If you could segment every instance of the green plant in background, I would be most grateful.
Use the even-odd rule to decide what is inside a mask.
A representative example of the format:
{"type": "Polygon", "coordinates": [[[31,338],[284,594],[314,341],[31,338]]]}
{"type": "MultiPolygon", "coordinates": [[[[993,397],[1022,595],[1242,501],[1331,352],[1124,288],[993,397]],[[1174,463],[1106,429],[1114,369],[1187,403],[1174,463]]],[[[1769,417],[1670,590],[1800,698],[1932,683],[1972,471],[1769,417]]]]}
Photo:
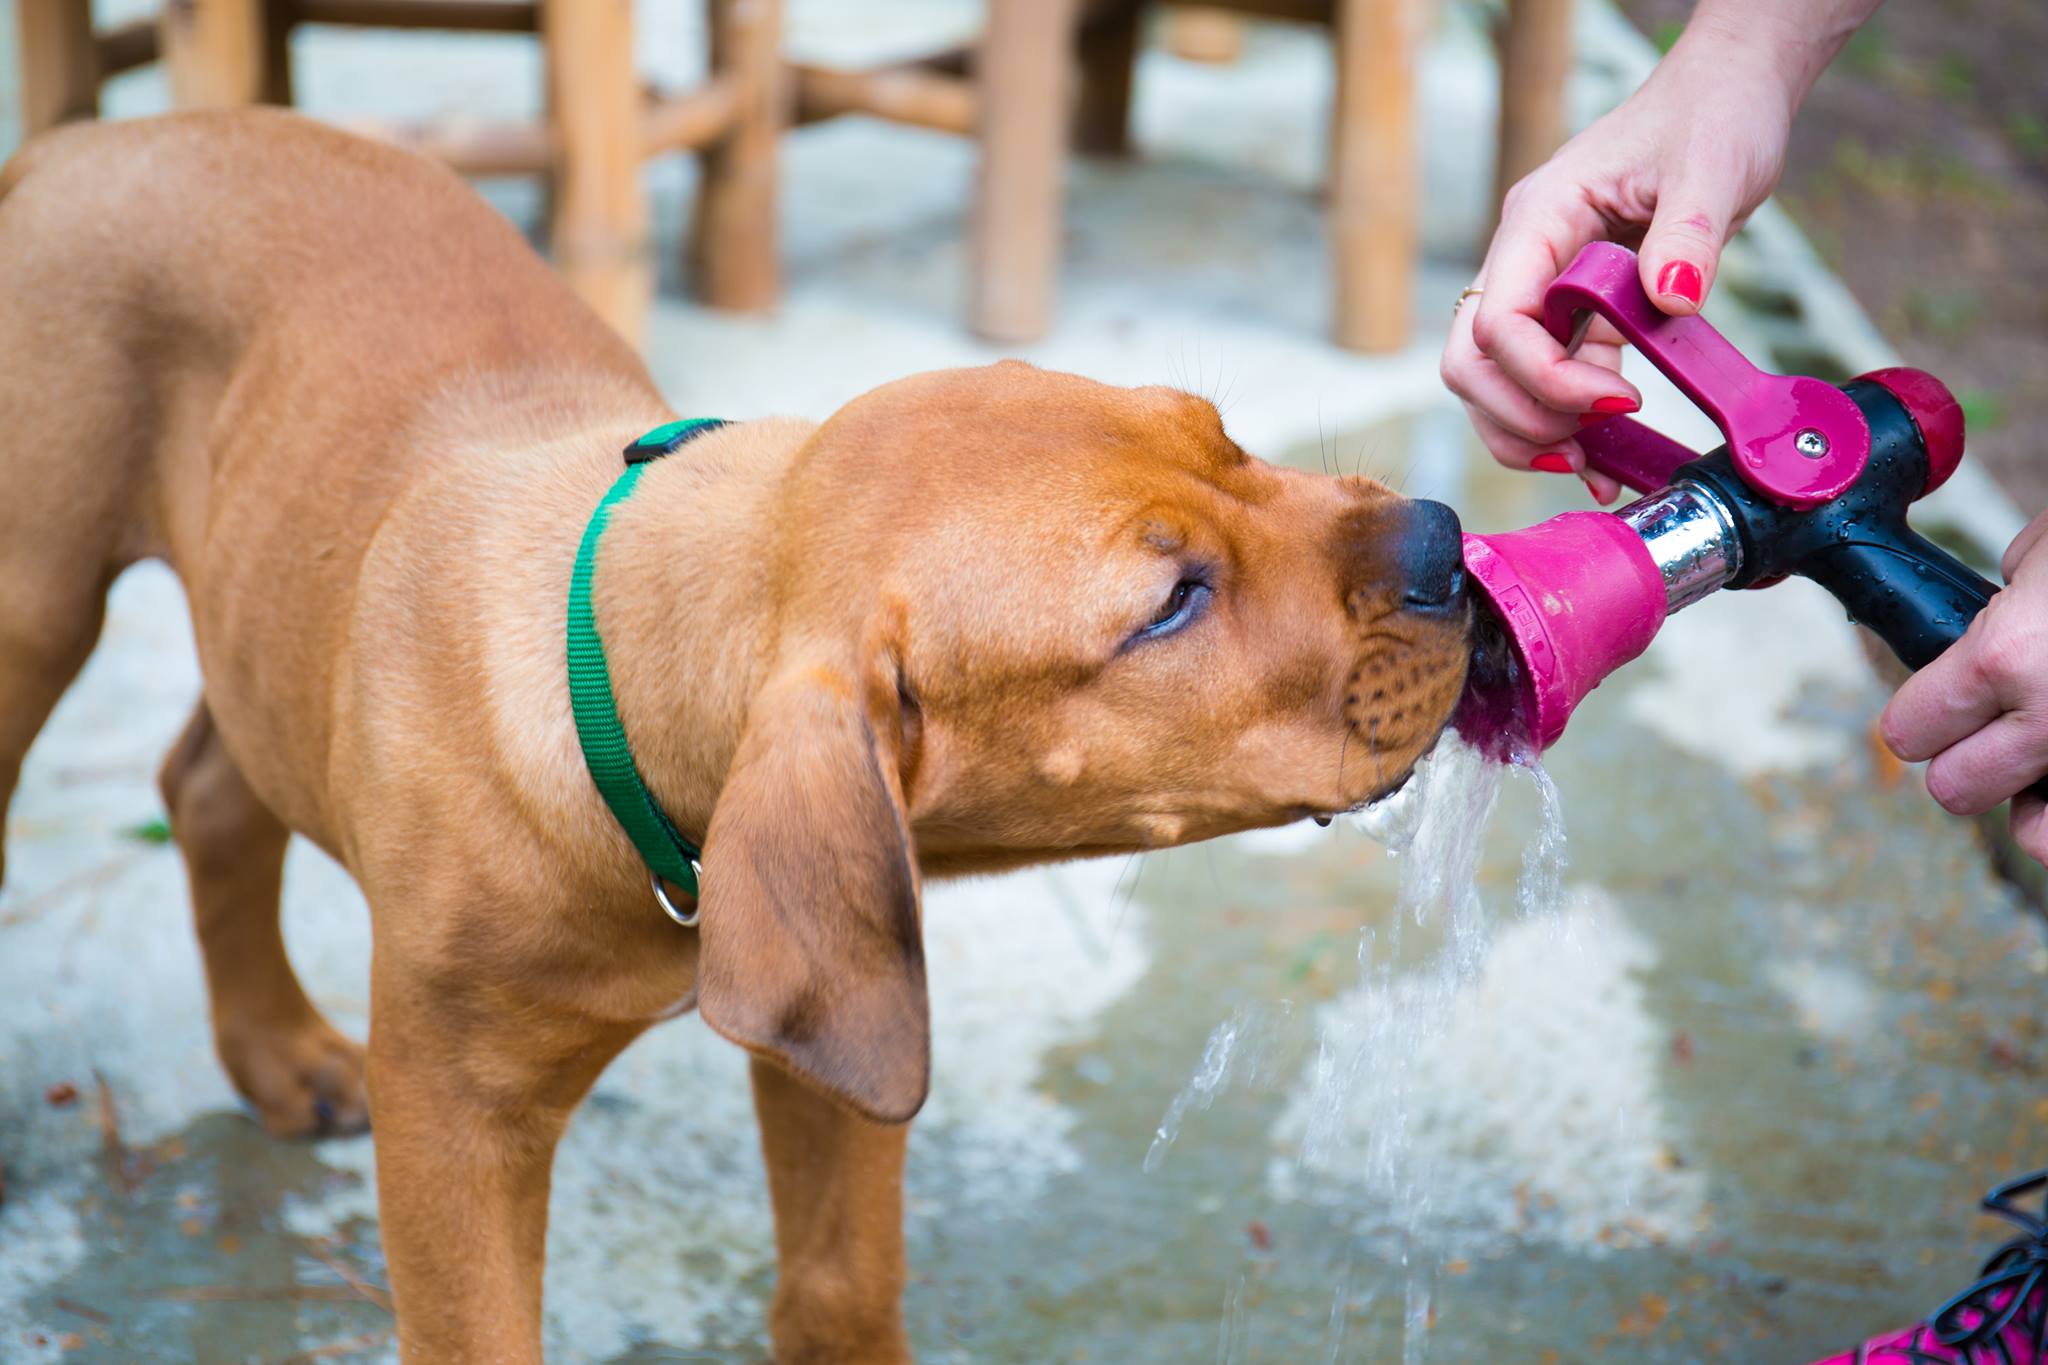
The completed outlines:
{"type": "Polygon", "coordinates": [[[1962,104],[1972,101],[1978,84],[1974,70],[1967,58],[1959,53],[1944,54],[1937,62],[1933,74],[1933,87],[1937,95],[1947,102],[1962,104]]]}
{"type": "Polygon", "coordinates": [[[2005,405],[1998,394],[1984,390],[1962,390],[1955,395],[1963,411],[1967,429],[1974,431],[1994,430],[2003,425],[2006,415],[2005,405]]]}
{"type": "Polygon", "coordinates": [[[1328,931],[1318,931],[1304,943],[1286,970],[1288,980],[1299,983],[1307,980],[1327,954],[1340,946],[1339,940],[1328,931]]]}
{"type": "Polygon", "coordinates": [[[1845,134],[1836,141],[1829,165],[1829,175],[1844,185],[1869,192],[1890,195],[1910,193],[1914,187],[1913,169],[1907,158],[1899,153],[1874,151],[1862,138],[1845,134]]]}
{"type": "Polygon", "coordinates": [[[2025,157],[2036,159],[2048,159],[2048,120],[2025,109],[2012,112],[2007,121],[2007,136],[2015,150],[2025,157]]]}
{"type": "Polygon", "coordinates": [[[1959,198],[1986,209],[2001,209],[2009,203],[2011,187],[1957,157],[1934,154],[1923,147],[1904,151],[1878,151],[1855,135],[1846,135],[1837,140],[1824,181],[1831,191],[1846,187],[1878,195],[1907,199],[1959,198]]]}
{"type": "Polygon", "coordinates": [[[1891,64],[1891,54],[1888,40],[1880,23],[1873,19],[1855,31],[1842,49],[1838,60],[1847,71],[1859,76],[1872,77],[1882,74],[1891,64]]]}
{"type": "Polygon", "coordinates": [[[137,824],[122,828],[118,833],[124,838],[151,845],[164,845],[171,842],[173,834],[167,819],[161,815],[137,824]]]}
{"type": "Polygon", "coordinates": [[[1890,330],[1932,333],[1945,337],[1956,337],[1969,332],[1982,316],[1984,299],[1977,290],[1969,288],[1938,289],[1916,288],[1908,291],[1896,311],[1896,318],[1886,318],[1890,330]]]}

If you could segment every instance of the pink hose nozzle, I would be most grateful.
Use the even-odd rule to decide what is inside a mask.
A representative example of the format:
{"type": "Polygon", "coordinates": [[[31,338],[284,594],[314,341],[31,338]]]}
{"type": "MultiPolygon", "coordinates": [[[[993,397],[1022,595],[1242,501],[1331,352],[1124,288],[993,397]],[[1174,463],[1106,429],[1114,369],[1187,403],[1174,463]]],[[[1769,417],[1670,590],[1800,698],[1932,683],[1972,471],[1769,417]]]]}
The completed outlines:
{"type": "Polygon", "coordinates": [[[1660,572],[1639,534],[1611,513],[1568,512],[1521,531],[1463,537],[1466,571],[1504,638],[1476,652],[1472,679],[1456,723],[1468,739],[1500,757],[1524,756],[1556,742],[1575,706],[1611,672],[1642,653],[1665,619],[1668,595],[1660,572]]]}

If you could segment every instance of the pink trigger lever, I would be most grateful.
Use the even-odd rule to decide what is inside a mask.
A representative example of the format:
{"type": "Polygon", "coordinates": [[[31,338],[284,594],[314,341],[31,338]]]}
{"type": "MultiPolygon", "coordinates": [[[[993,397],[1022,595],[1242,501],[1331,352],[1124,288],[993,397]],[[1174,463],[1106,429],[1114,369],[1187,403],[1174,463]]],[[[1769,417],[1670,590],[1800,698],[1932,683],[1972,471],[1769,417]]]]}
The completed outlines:
{"type": "MultiPolygon", "coordinates": [[[[1870,452],[1870,432],[1862,413],[1844,391],[1818,378],[1774,375],[1757,368],[1702,317],[1670,317],[1655,308],[1641,285],[1636,254],[1610,242],[1588,244],[1545,293],[1545,327],[1560,344],[1575,349],[1594,313],[1605,319],[1714,421],[1728,440],[1732,467],[1752,488],[1781,505],[1804,510],[1840,497],[1863,472],[1870,452]]],[[[1694,452],[1634,420],[1617,416],[1582,430],[1577,437],[1593,468],[1644,494],[1666,486],[1677,467],[1697,457],[1694,452]]]]}

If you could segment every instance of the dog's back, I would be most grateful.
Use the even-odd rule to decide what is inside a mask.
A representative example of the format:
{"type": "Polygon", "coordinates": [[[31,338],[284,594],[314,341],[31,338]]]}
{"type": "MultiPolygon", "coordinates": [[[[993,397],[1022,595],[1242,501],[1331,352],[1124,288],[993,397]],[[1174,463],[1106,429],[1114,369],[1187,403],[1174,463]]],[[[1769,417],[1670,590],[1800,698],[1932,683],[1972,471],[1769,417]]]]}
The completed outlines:
{"type": "MultiPolygon", "coordinates": [[[[378,391],[380,412],[404,421],[409,402],[466,373],[550,368],[568,359],[644,378],[636,356],[552,276],[511,226],[439,165],[275,110],[243,110],[64,128],[29,145],[0,172],[0,353],[11,357],[0,383],[0,470],[13,478],[59,477],[74,460],[89,460],[102,484],[158,485],[177,494],[206,484],[210,460],[234,457],[233,433],[258,410],[290,412],[298,425],[320,420],[323,390],[378,391]]],[[[185,574],[193,571],[178,506],[129,507],[127,556],[167,551],[185,574]]],[[[253,457],[278,459],[273,441],[253,457]]]]}
{"type": "Polygon", "coordinates": [[[573,395],[567,407],[639,394],[642,408],[659,403],[638,356],[550,272],[509,223],[442,167],[278,110],[243,110],[65,127],[28,145],[0,171],[0,526],[0,812],[11,793],[20,756],[96,639],[105,589],[124,566],[151,555],[168,559],[189,589],[208,687],[323,688],[364,548],[392,506],[435,457],[416,435],[443,396],[490,377],[502,391],[573,395]],[[245,630],[251,610],[288,614],[289,630],[245,630]]]}

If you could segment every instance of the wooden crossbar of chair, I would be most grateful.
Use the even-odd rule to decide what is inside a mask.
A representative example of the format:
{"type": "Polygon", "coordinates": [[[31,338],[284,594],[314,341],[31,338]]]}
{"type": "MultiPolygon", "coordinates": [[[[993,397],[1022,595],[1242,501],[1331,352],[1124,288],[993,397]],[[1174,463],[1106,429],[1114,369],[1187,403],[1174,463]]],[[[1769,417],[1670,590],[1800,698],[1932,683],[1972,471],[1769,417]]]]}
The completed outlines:
{"type": "Polygon", "coordinates": [[[548,113],[540,122],[449,120],[415,123],[365,118],[349,126],[443,160],[462,173],[480,176],[538,174],[552,177],[552,247],[558,266],[582,295],[629,337],[639,337],[654,279],[639,167],[646,158],[676,152],[696,153],[704,165],[687,258],[700,295],[716,306],[752,310],[772,307],[779,293],[775,232],[777,136],[789,121],[790,86],[780,57],[781,0],[707,0],[712,71],[696,88],[672,94],[643,91],[633,72],[632,0],[183,0],[158,17],[95,32],[84,0],[17,0],[24,69],[22,96],[25,132],[97,114],[99,85],[112,75],[163,59],[179,108],[292,101],[290,33],[300,24],[532,34],[545,45],[548,113]]]}

